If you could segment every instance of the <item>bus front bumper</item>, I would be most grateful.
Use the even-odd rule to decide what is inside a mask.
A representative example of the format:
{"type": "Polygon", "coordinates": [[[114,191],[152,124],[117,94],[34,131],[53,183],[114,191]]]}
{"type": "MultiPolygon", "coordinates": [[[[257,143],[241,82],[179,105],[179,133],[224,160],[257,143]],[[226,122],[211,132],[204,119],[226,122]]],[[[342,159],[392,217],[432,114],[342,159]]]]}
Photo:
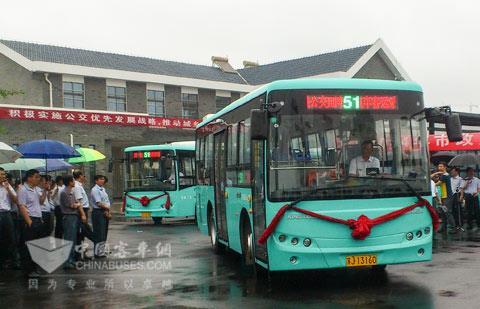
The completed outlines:
{"type": "Polygon", "coordinates": [[[300,242],[294,246],[289,243],[281,243],[274,239],[269,241],[268,249],[269,265],[269,270],[274,271],[305,270],[314,269],[344,268],[347,267],[346,262],[347,256],[376,255],[376,265],[382,265],[408,263],[426,261],[432,260],[432,234],[419,239],[407,240],[396,243],[377,245],[355,246],[345,247],[335,247],[323,248],[317,245],[322,242],[321,239],[312,239],[312,246],[306,247],[300,242]]]}

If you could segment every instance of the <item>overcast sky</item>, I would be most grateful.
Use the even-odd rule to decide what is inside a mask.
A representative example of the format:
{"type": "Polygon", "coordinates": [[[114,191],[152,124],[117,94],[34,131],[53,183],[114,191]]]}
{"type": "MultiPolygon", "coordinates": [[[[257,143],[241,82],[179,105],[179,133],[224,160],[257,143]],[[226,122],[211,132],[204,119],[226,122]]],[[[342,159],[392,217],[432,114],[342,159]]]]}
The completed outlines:
{"type": "Polygon", "coordinates": [[[450,104],[457,110],[480,112],[479,90],[480,79],[477,75],[480,71],[480,3],[473,1],[365,1],[353,0],[315,1],[245,0],[241,1],[227,0],[121,1],[90,0],[74,1],[43,1],[1,0],[0,38],[97,50],[209,65],[211,55],[228,56],[234,67],[240,67],[243,60],[253,60],[262,64],[373,43],[378,38],[382,38],[411,77],[424,87],[426,104],[431,105],[450,104]]]}

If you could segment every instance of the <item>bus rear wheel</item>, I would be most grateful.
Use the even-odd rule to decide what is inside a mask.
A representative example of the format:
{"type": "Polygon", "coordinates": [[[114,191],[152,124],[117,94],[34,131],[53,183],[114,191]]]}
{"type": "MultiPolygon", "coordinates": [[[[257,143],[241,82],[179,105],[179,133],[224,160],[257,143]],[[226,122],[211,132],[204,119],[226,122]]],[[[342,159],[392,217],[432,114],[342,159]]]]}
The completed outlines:
{"type": "Polygon", "coordinates": [[[161,225],[162,223],[162,217],[152,217],[152,221],[153,220],[155,225],[161,225]]]}
{"type": "Polygon", "coordinates": [[[213,213],[214,212],[210,211],[208,217],[208,226],[210,238],[212,246],[212,248],[215,254],[221,254],[223,251],[223,246],[218,242],[218,238],[213,217],[213,213]]]}

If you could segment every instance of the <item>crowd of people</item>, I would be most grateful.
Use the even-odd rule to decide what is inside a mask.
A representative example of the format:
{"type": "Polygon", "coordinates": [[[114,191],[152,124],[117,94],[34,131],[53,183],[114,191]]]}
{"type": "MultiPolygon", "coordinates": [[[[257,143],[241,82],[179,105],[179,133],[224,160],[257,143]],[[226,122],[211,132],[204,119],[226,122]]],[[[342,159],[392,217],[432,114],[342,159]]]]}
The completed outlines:
{"type": "Polygon", "coordinates": [[[442,225],[439,231],[443,231],[452,233],[456,233],[465,231],[464,226],[466,216],[466,226],[467,230],[471,230],[475,228],[474,221],[477,228],[480,228],[480,212],[479,203],[480,179],[475,176],[475,169],[471,167],[466,168],[466,177],[462,178],[460,175],[460,168],[454,166],[448,171],[447,163],[441,161],[437,166],[437,170],[431,174],[432,184],[432,191],[434,198],[433,200],[437,207],[439,213],[442,219],[442,225]]]}
{"type": "Polygon", "coordinates": [[[22,180],[15,180],[1,168],[0,171],[0,268],[22,269],[29,277],[38,276],[38,270],[29,253],[26,243],[33,240],[51,236],[73,242],[68,260],[65,264],[64,268],[74,268],[75,262],[80,259],[99,258],[106,257],[105,246],[108,230],[108,223],[111,218],[109,197],[104,187],[108,179],[102,175],[94,176],[95,184],[88,195],[85,188],[86,178],[82,171],[74,171],[72,175],[57,176],[54,180],[50,175],[40,175],[39,171],[33,169],[27,171],[22,180]],[[78,249],[88,247],[85,238],[93,242],[93,256],[87,256],[78,249]],[[91,216],[91,225],[88,223],[91,216]]]}

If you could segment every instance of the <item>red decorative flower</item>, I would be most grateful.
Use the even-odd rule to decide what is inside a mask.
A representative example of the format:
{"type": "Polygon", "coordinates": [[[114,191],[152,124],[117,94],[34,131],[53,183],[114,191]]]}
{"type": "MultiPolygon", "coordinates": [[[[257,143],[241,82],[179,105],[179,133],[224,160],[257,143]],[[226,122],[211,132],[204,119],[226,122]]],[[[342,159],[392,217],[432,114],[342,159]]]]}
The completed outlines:
{"type": "Polygon", "coordinates": [[[150,199],[146,196],[142,196],[139,201],[140,201],[140,202],[144,207],[148,206],[149,202],[150,204],[150,199]]]}
{"type": "Polygon", "coordinates": [[[371,219],[364,215],[360,215],[358,219],[357,220],[351,219],[348,220],[349,225],[352,230],[351,234],[353,238],[359,240],[363,240],[370,235],[371,229],[374,225],[371,219]]]}

